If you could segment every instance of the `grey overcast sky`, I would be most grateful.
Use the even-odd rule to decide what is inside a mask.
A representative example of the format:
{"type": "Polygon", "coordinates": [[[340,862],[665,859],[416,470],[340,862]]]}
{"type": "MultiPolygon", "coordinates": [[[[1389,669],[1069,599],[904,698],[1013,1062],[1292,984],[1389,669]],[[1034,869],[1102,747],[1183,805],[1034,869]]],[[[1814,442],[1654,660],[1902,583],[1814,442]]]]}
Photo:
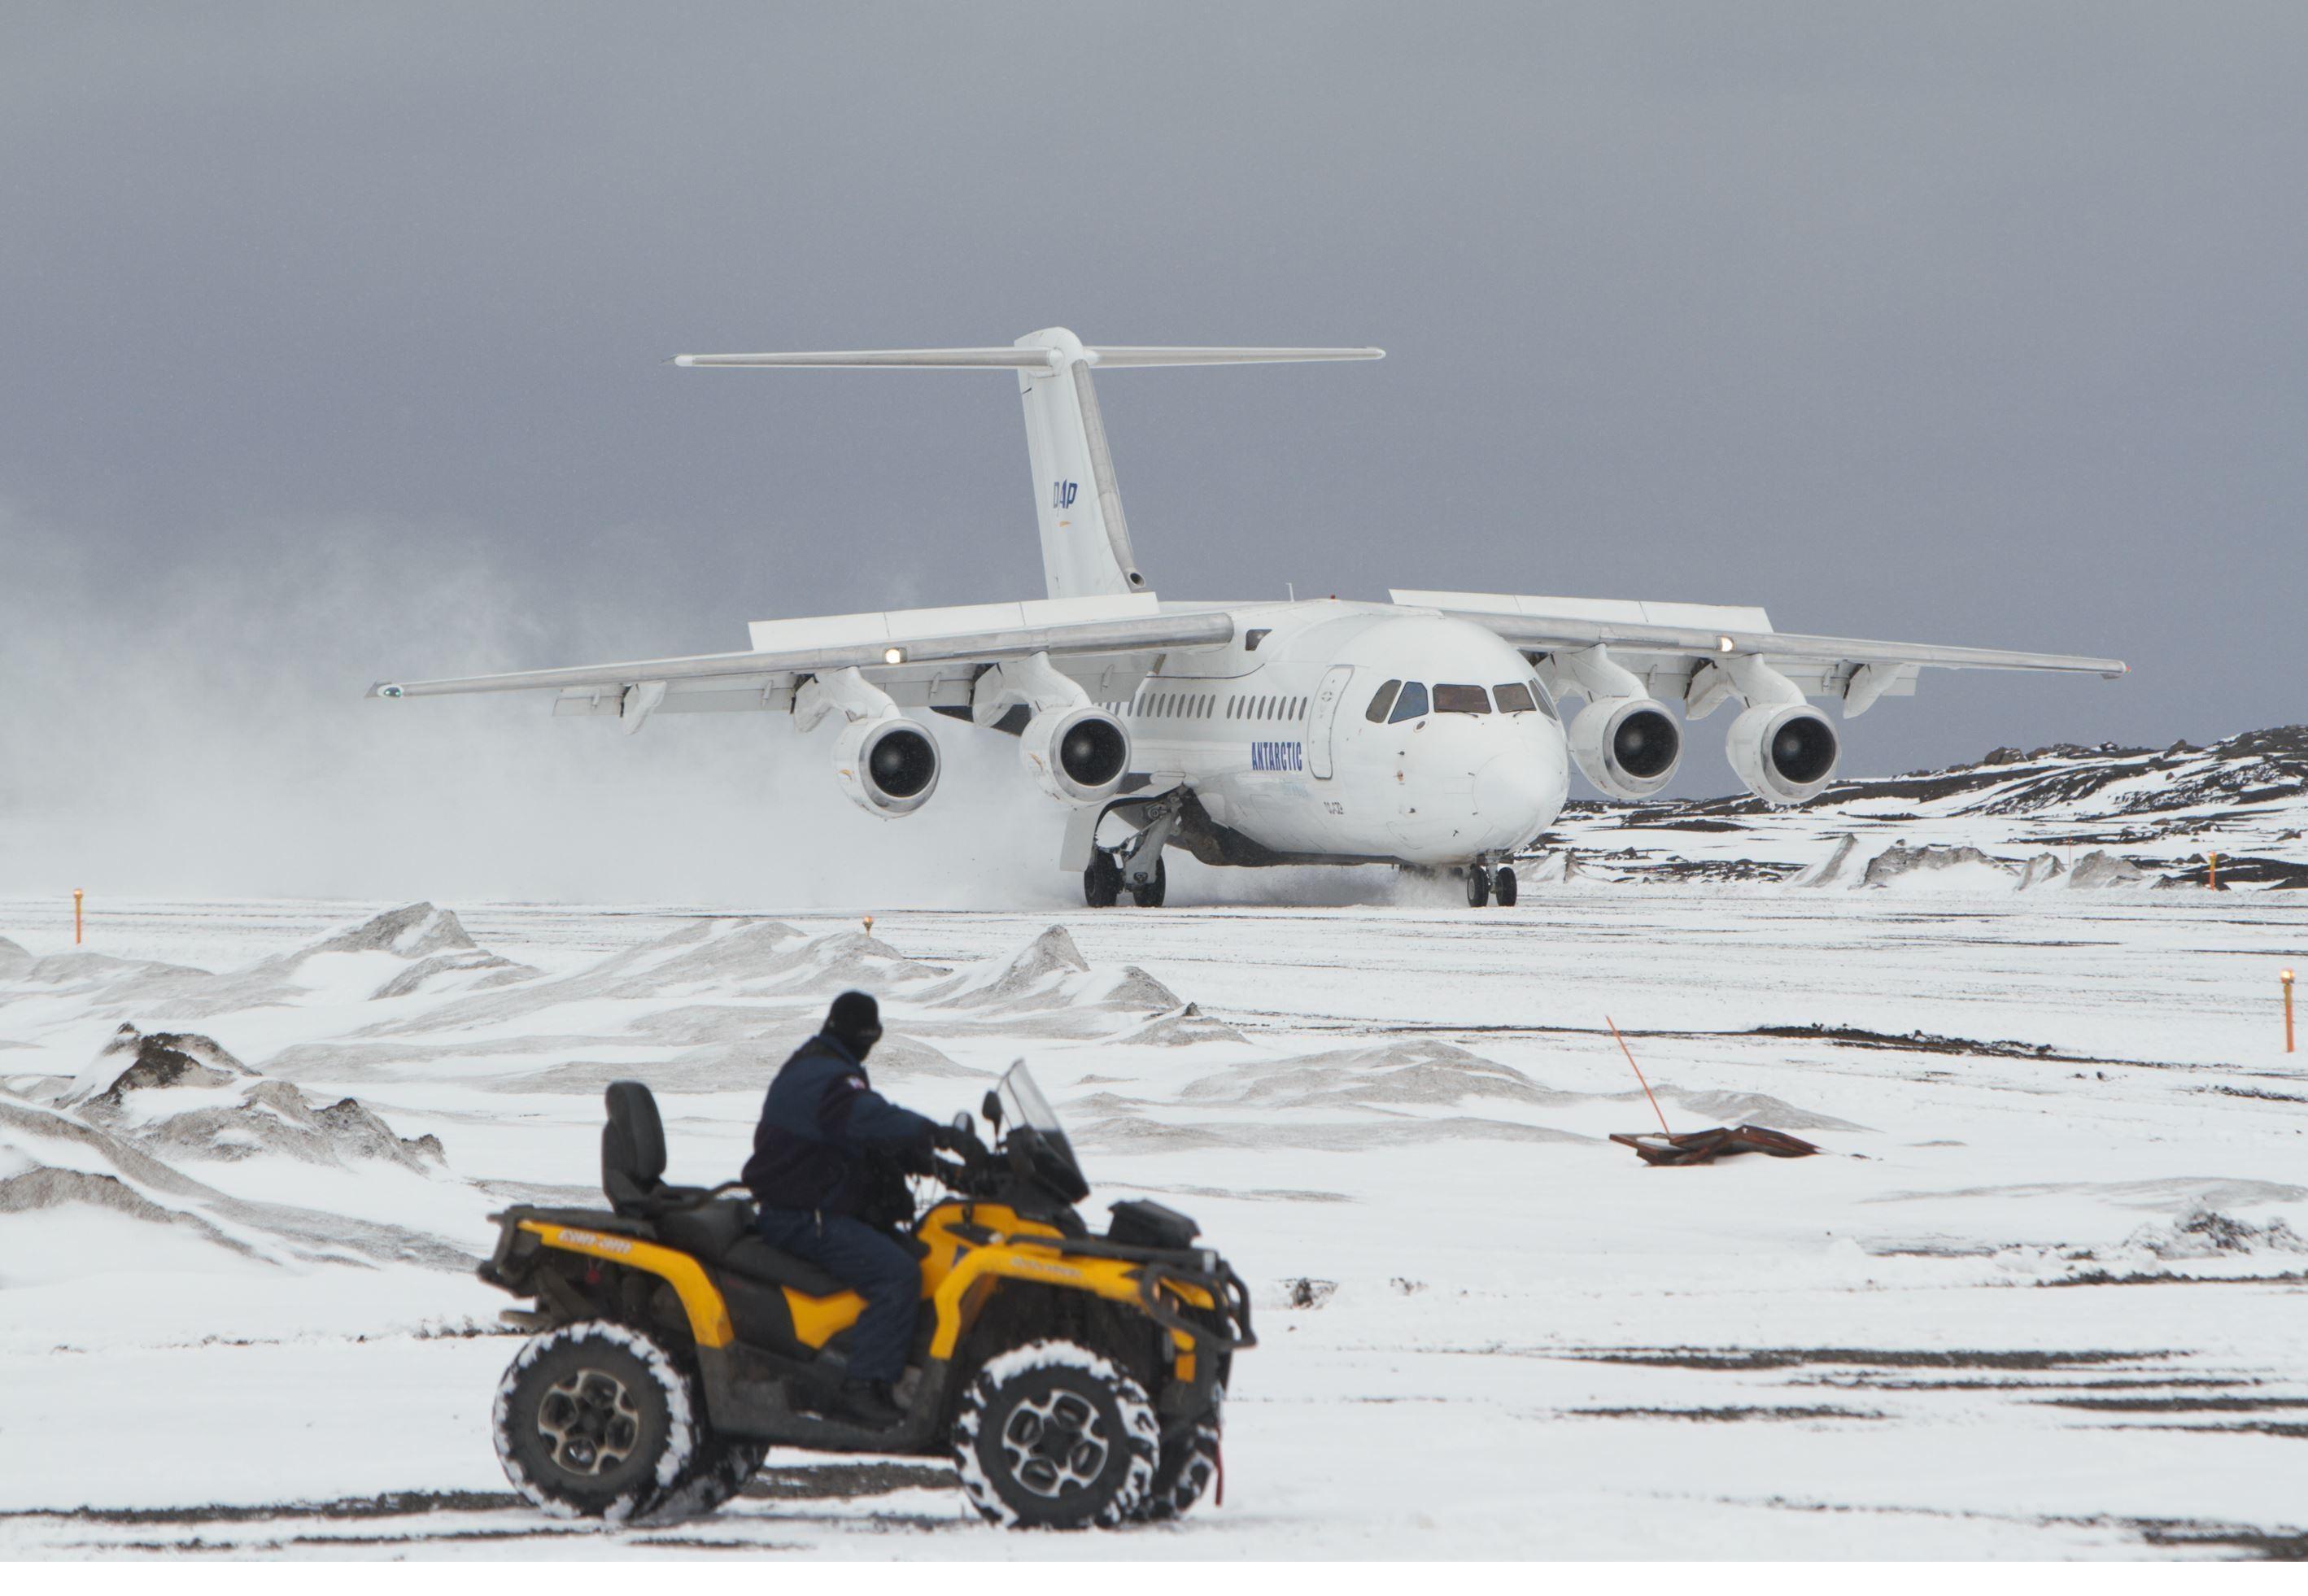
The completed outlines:
{"type": "MultiPolygon", "coordinates": [[[[752,617],[1036,595],[1041,589],[1017,402],[1007,378],[967,375],[694,373],[662,364],[679,350],[997,342],[1057,323],[1096,342],[1379,343],[1377,366],[1117,374],[1100,387],[1141,562],[1170,597],[1382,596],[1390,584],[1761,603],[1782,628],[2123,655],[2123,684],[1941,673],[1851,728],[1847,769],[1880,772],[2050,740],[2162,742],[2306,718],[2290,649],[2308,602],[2308,7],[2295,4],[110,4],[13,0],[0,13],[0,662],[7,666],[0,799],[20,819],[53,808],[52,758],[182,756],[245,810],[264,735],[355,761],[380,738],[409,760],[425,746],[357,697],[371,678],[734,648],[752,617]]],[[[564,780],[607,746],[529,703],[422,712],[473,736],[454,780],[564,780]]],[[[1696,729],[1682,790],[1728,789],[1713,722],[1696,729]]],[[[753,718],[710,718],[707,737],[760,746],[753,718]]],[[[20,876],[73,867],[18,842],[20,876]]]]}

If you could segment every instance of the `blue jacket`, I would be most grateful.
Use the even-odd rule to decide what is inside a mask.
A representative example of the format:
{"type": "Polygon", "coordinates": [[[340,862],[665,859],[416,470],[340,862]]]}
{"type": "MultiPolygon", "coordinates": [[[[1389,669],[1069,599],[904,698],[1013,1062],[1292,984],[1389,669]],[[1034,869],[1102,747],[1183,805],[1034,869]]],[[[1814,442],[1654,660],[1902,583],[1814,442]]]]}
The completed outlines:
{"type": "Polygon", "coordinates": [[[874,1154],[926,1155],[932,1146],[934,1122],[888,1101],[873,1090],[864,1067],[840,1041],[822,1032],[803,1044],[783,1065],[769,1089],[754,1139],[754,1151],[740,1175],[762,1208],[857,1216],[866,1196],[868,1160],[874,1154]]]}

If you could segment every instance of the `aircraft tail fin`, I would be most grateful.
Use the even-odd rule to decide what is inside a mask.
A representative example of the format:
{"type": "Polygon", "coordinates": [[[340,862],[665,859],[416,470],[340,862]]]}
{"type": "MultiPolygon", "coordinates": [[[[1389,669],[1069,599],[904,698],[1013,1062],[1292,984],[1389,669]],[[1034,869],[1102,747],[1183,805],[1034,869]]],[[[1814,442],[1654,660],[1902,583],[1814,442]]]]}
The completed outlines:
{"type": "Polygon", "coordinates": [[[1012,370],[1017,374],[1023,408],[1048,595],[1054,599],[1150,592],[1131,544],[1091,373],[1093,367],[1148,367],[1382,358],[1377,349],[1292,349],[1085,345],[1070,331],[1055,327],[1028,334],[1011,347],[678,356],[674,364],[689,367],[748,367],[1012,370]]]}

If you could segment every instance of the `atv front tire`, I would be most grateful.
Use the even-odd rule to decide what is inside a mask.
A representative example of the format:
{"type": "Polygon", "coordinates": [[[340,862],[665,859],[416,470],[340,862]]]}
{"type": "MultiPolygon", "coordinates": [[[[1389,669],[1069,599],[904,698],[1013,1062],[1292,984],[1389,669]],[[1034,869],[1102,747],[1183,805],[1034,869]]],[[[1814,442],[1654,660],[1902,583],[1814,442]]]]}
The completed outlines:
{"type": "Polygon", "coordinates": [[[953,1457],[965,1495],[985,1519],[1005,1527],[1066,1529],[1119,1526],[1137,1514],[1153,1487],[1161,1438],[1151,1404],[1141,1386],[1112,1361],[1076,1343],[1043,1340],[996,1357],[983,1367],[962,1399],[952,1431],[953,1457]]]}
{"type": "Polygon", "coordinates": [[[530,1338],[501,1379],[494,1406],[495,1439],[504,1470],[513,1487],[546,1513],[564,1517],[595,1517],[619,1523],[650,1514],[697,1467],[700,1436],[689,1381],[663,1347],[638,1330],[593,1319],[562,1326],[530,1338]]]}
{"type": "Polygon", "coordinates": [[[1140,1521],[1166,1522],[1185,1514],[1202,1497],[1217,1477],[1220,1464],[1220,1426],[1216,1413],[1196,1421],[1184,1434],[1163,1445],[1152,1484],[1132,1517],[1140,1521]]]}

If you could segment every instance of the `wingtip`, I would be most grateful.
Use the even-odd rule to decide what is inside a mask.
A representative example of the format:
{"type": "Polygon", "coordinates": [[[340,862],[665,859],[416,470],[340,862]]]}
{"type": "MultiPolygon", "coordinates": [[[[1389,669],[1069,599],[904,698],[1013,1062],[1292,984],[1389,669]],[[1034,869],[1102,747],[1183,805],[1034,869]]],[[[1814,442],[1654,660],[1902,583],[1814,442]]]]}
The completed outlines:
{"type": "Polygon", "coordinates": [[[380,681],[371,685],[365,696],[371,698],[397,700],[403,696],[403,689],[399,684],[388,681],[380,681]]]}

